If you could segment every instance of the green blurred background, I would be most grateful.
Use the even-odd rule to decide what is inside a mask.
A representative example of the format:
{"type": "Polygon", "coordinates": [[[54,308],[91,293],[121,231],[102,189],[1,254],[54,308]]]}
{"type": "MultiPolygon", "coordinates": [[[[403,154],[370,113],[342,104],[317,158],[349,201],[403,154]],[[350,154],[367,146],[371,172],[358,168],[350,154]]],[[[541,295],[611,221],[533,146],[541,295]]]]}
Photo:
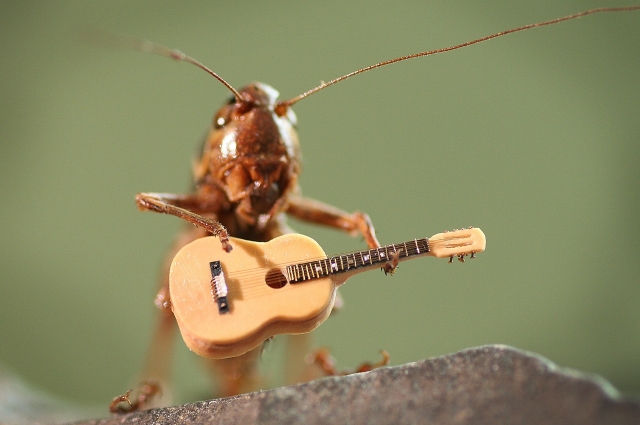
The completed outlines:
{"type": "MultiPolygon", "coordinates": [[[[329,346],[343,368],[376,358],[381,347],[390,352],[395,365],[485,344],[502,343],[539,353],[562,365],[602,375],[624,392],[640,394],[639,176],[640,170],[640,12],[594,16],[502,38],[456,52],[411,61],[371,72],[333,87],[296,104],[304,162],[301,184],[304,194],[351,211],[369,212],[382,243],[391,243],[470,225],[481,227],[488,237],[488,251],[465,265],[425,258],[407,263],[391,278],[374,271],[351,279],[342,291],[346,308],[316,331],[316,345],[329,346]]],[[[82,42],[79,35],[87,27],[144,38],[178,48],[204,62],[237,87],[254,80],[268,82],[289,99],[319,83],[383,59],[454,44],[516,26],[557,17],[597,6],[623,5],[624,1],[454,1],[277,3],[80,1],[0,3],[0,143],[1,207],[0,360],[33,385],[76,403],[103,405],[129,387],[143,361],[153,322],[157,273],[164,253],[183,224],[176,218],[136,211],[133,199],[137,191],[183,192],[189,188],[191,160],[215,110],[229,95],[223,86],[195,67],[136,52],[101,49],[82,42]]],[[[196,357],[177,339],[177,403],[206,397],[209,386],[196,357]]],[[[294,228],[317,239],[327,252],[336,253],[364,247],[363,241],[329,230],[293,222],[294,228]]],[[[278,340],[265,354],[265,372],[277,383],[282,365],[278,340]]]]}

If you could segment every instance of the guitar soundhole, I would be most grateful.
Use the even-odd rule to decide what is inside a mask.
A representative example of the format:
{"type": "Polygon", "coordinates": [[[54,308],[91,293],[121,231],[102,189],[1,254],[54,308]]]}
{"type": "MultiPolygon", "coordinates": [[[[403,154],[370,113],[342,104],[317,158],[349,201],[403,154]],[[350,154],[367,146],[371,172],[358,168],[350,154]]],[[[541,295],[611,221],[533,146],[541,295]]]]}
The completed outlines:
{"type": "Polygon", "coordinates": [[[270,287],[276,289],[282,288],[287,284],[287,280],[280,269],[275,268],[268,271],[265,277],[266,284],[270,287]]]}

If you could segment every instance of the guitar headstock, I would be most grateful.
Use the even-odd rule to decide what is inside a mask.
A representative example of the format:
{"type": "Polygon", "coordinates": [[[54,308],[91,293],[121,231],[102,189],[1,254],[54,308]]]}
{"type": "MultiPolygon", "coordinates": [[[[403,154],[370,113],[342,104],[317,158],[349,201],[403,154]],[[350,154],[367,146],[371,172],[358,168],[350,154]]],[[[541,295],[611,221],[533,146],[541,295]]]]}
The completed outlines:
{"type": "Polygon", "coordinates": [[[429,246],[431,254],[438,258],[449,258],[450,264],[454,257],[458,257],[459,261],[464,262],[464,256],[469,255],[473,259],[476,253],[484,251],[486,246],[486,238],[483,232],[478,228],[470,227],[466,229],[456,229],[450,232],[439,233],[428,239],[429,246]]]}

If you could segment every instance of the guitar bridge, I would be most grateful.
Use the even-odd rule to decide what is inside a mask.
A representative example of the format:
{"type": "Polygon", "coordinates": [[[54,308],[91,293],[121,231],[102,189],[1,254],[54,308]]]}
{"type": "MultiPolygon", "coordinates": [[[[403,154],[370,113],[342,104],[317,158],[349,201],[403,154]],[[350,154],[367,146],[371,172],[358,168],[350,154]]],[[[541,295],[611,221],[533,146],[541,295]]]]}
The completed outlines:
{"type": "Polygon", "coordinates": [[[224,314],[229,312],[229,307],[227,298],[228,290],[222,269],[220,261],[213,261],[209,263],[212,276],[211,283],[211,290],[214,300],[218,306],[219,313],[224,314]]]}

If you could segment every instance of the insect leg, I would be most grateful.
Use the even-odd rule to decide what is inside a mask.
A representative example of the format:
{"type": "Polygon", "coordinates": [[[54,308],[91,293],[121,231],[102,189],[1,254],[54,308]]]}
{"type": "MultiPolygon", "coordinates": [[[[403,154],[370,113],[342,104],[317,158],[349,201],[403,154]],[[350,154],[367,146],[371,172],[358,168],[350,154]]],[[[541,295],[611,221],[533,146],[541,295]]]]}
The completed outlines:
{"type": "Polygon", "coordinates": [[[170,383],[170,376],[176,326],[175,320],[172,312],[169,291],[169,269],[174,256],[183,246],[198,238],[206,236],[206,232],[202,229],[191,229],[179,235],[171,250],[167,254],[160,274],[161,278],[159,290],[154,303],[159,310],[143,369],[136,380],[137,386],[134,392],[135,397],[130,397],[131,390],[125,394],[114,398],[109,409],[114,413],[124,413],[159,406],[161,403],[152,403],[152,397],[161,392],[163,396],[162,404],[167,405],[171,404],[170,383]]]}
{"type": "Polygon", "coordinates": [[[309,363],[317,365],[326,375],[330,376],[349,375],[347,374],[367,372],[377,368],[382,367],[388,364],[390,360],[390,356],[385,350],[381,350],[382,359],[378,362],[374,363],[367,362],[362,364],[354,370],[345,370],[341,371],[337,369],[335,360],[331,355],[327,348],[321,348],[312,353],[308,358],[309,363]]]}
{"type": "Polygon", "coordinates": [[[146,361],[145,367],[138,382],[143,382],[136,388],[134,401],[130,401],[131,389],[122,395],[115,397],[110,404],[109,408],[112,413],[125,413],[159,406],[158,402],[152,404],[153,397],[161,392],[166,396],[162,404],[170,404],[168,391],[169,385],[175,328],[175,320],[170,310],[160,312],[156,329],[153,334],[146,361]]]}
{"type": "MultiPolygon", "coordinates": [[[[381,246],[376,237],[374,228],[369,216],[365,213],[357,211],[351,214],[332,206],[313,199],[296,196],[290,196],[288,202],[287,213],[301,220],[317,224],[329,226],[346,232],[353,236],[360,234],[363,236],[370,249],[380,248],[381,246]]],[[[397,266],[397,262],[389,261],[384,266],[385,273],[393,273],[397,266]]]]}
{"type": "Polygon", "coordinates": [[[239,356],[221,359],[204,359],[206,364],[209,368],[213,379],[218,385],[216,397],[227,397],[259,390],[264,384],[263,380],[259,373],[259,361],[262,350],[262,345],[239,356]]]}
{"type": "Polygon", "coordinates": [[[132,390],[127,391],[125,394],[115,397],[110,404],[109,409],[112,413],[121,414],[128,413],[133,411],[142,410],[153,397],[161,391],[159,385],[154,382],[147,382],[142,387],[136,400],[131,403],[130,396],[132,390]],[[128,404],[122,404],[126,402],[128,404]]]}
{"type": "Polygon", "coordinates": [[[367,244],[372,249],[381,247],[376,237],[374,228],[368,215],[364,213],[360,212],[349,213],[332,206],[313,199],[296,196],[290,196],[288,202],[287,213],[301,220],[323,225],[326,225],[348,233],[353,236],[360,234],[363,236],[367,244]]]}
{"type": "Polygon", "coordinates": [[[229,236],[227,230],[222,224],[217,221],[198,214],[192,211],[201,209],[198,197],[191,195],[180,195],[157,193],[139,193],[136,197],[136,202],[140,210],[145,210],[174,215],[195,225],[204,229],[215,236],[219,237],[225,251],[229,252],[233,249],[229,242],[229,236]]]}

